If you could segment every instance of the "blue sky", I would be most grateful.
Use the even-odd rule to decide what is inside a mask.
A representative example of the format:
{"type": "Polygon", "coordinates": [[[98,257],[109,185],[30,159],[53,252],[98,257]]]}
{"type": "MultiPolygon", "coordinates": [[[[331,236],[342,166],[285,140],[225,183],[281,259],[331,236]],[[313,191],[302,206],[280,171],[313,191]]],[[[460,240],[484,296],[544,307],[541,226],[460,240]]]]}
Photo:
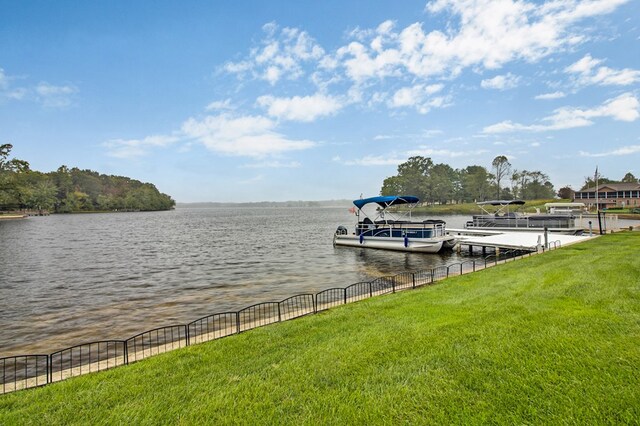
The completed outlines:
{"type": "Polygon", "coordinates": [[[130,177],[152,183],[179,202],[347,199],[378,194],[383,179],[396,173],[397,164],[416,154],[459,168],[477,164],[489,168],[494,156],[506,155],[516,170],[539,170],[549,175],[557,189],[568,184],[577,189],[597,168],[606,177],[619,179],[630,171],[640,178],[640,0],[534,1],[484,0],[384,1],[156,1],[152,2],[22,1],[0,0],[0,143],[14,144],[13,156],[30,161],[33,170],[52,171],[63,165],[130,177]]]}

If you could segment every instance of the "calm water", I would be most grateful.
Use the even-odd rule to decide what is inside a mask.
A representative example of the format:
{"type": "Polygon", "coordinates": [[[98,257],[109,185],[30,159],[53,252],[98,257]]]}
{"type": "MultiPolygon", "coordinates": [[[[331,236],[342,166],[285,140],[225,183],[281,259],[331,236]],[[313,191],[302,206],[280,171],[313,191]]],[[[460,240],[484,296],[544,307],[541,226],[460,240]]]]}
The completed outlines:
{"type": "MultiPolygon", "coordinates": [[[[239,309],[255,303],[282,299],[299,293],[313,292],[410,270],[419,270],[460,261],[457,254],[437,255],[401,253],[332,246],[332,234],[339,224],[353,226],[353,216],[344,207],[316,209],[306,208],[223,208],[179,209],[167,212],[71,215],[58,215],[0,222],[0,357],[24,353],[49,352],[77,344],[100,339],[123,339],[152,328],[177,323],[186,323],[212,313],[239,309]]],[[[456,216],[445,219],[450,227],[461,227],[467,217],[456,216]]]]}

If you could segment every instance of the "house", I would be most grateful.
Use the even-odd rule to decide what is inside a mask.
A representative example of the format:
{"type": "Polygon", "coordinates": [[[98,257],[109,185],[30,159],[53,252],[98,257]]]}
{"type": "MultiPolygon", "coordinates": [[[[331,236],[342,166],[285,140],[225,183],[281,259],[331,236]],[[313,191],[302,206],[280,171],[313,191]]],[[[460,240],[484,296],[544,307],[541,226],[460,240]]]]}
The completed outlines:
{"type": "MultiPolygon", "coordinates": [[[[640,183],[608,183],[597,186],[597,209],[617,207],[624,208],[636,208],[640,207],[640,183]]],[[[584,190],[576,192],[574,200],[579,202],[583,202],[590,208],[596,208],[596,187],[592,187],[584,190]]]]}

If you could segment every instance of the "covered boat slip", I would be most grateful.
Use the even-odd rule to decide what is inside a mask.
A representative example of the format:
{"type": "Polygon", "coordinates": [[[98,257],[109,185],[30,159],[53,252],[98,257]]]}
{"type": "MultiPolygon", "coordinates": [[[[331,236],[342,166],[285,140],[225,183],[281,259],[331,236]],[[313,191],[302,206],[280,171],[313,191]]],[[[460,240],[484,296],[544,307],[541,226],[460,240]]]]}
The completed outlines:
{"type": "Polygon", "coordinates": [[[547,207],[547,211],[555,212],[555,214],[545,213],[525,213],[510,211],[511,206],[521,207],[526,203],[522,200],[494,200],[492,201],[480,202],[476,204],[483,210],[484,214],[473,215],[472,220],[467,222],[465,226],[468,229],[483,229],[488,228],[496,230],[521,231],[538,231],[546,228],[553,232],[559,232],[569,234],[582,234],[583,228],[576,225],[576,218],[573,213],[576,206],[572,203],[548,203],[547,207]],[[495,207],[495,212],[488,212],[487,206],[495,207]]]}

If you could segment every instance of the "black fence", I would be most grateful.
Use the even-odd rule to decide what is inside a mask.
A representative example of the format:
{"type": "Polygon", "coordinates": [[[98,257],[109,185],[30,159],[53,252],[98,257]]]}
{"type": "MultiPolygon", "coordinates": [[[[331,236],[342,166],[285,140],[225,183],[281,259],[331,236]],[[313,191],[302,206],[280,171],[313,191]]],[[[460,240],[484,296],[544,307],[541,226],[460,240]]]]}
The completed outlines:
{"type": "MultiPolygon", "coordinates": [[[[396,275],[377,278],[371,281],[352,284],[344,288],[331,288],[315,294],[302,294],[290,297],[280,302],[266,302],[253,305],[235,312],[218,313],[203,317],[185,325],[173,325],[154,329],[136,335],[125,340],[113,340],[93,342],[70,347],[47,355],[24,355],[0,358],[0,394],[44,385],[72,377],[130,364],[148,357],[176,349],[240,333],[251,329],[316,313],[341,305],[377,296],[429,285],[452,276],[465,274],[530,255],[532,251],[502,251],[481,260],[472,260],[422,271],[401,273],[396,275]]],[[[558,241],[549,245],[554,248],[560,247],[558,241]]]]}

